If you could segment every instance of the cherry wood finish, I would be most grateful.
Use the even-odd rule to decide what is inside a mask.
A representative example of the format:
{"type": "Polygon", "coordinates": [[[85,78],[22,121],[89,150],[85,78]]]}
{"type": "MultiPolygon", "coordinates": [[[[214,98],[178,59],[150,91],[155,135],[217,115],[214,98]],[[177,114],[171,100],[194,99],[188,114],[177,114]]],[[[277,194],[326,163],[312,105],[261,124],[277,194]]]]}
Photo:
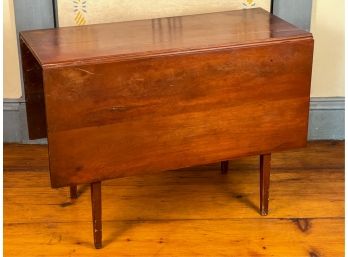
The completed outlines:
{"type": "Polygon", "coordinates": [[[70,198],[74,199],[78,198],[77,186],[70,186],[70,198]]]}
{"type": "Polygon", "coordinates": [[[101,191],[101,182],[94,182],[96,183],[91,183],[91,193],[92,213],[93,232],[94,240],[94,244],[96,249],[100,249],[102,246],[102,212],[101,191]]]}
{"type": "Polygon", "coordinates": [[[222,161],[221,164],[221,173],[223,174],[227,174],[228,172],[228,168],[229,162],[227,161],[222,161]]]}
{"type": "Polygon", "coordinates": [[[24,32],[20,33],[30,138],[48,137],[51,187],[60,187],[86,183],[91,184],[94,234],[96,248],[101,247],[101,223],[100,182],[107,179],[157,172],[222,161],[222,172],[227,171],[228,159],[251,155],[261,155],[261,214],[267,214],[269,171],[266,157],[271,152],[306,146],[313,47],[312,35],[291,25],[261,9],[244,10],[139,21],[104,24],[24,32]]]}
{"type": "Polygon", "coordinates": [[[264,155],[260,155],[260,213],[263,217],[264,216],[268,215],[269,195],[270,176],[271,164],[271,154],[262,154],[264,155]]]}
{"type": "Polygon", "coordinates": [[[217,50],[241,45],[278,42],[282,40],[304,38],[310,37],[309,33],[290,24],[260,8],[240,10],[194,15],[134,21],[71,27],[21,32],[22,37],[30,46],[34,54],[38,59],[41,65],[46,66],[76,65],[82,62],[95,63],[172,54],[217,50]]]}
{"type": "Polygon", "coordinates": [[[30,139],[37,139],[47,137],[47,131],[45,109],[45,105],[43,87],[43,70],[41,66],[28,47],[22,40],[20,40],[21,56],[22,65],[22,69],[24,84],[26,104],[27,120],[29,135],[30,139]]]}
{"type": "Polygon", "coordinates": [[[307,131],[312,53],[312,39],[307,39],[294,42],[288,42],[192,55],[179,55],[138,60],[64,67],[45,70],[45,90],[51,178],[53,188],[74,184],[89,183],[113,178],[185,167],[250,155],[304,146],[307,138],[307,131]]]}

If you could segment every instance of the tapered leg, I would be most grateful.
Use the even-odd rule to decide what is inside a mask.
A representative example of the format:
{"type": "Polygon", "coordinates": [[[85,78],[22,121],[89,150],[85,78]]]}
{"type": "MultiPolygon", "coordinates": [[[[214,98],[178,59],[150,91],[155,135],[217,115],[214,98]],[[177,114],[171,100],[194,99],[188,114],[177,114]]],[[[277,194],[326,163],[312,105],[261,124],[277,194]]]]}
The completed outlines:
{"type": "Polygon", "coordinates": [[[260,213],[263,217],[264,216],[268,215],[269,192],[270,177],[271,161],[271,154],[263,154],[265,155],[260,155],[260,213]]]}
{"type": "Polygon", "coordinates": [[[74,186],[70,186],[70,198],[75,199],[78,197],[77,191],[77,187],[75,184],[74,186]]]}
{"type": "Polygon", "coordinates": [[[92,212],[93,232],[94,240],[94,244],[96,249],[100,249],[102,246],[102,220],[101,191],[101,182],[96,182],[91,184],[91,192],[92,212]]]}
{"type": "Polygon", "coordinates": [[[222,174],[226,174],[228,172],[228,168],[229,162],[227,161],[221,161],[221,172],[222,174]]]}

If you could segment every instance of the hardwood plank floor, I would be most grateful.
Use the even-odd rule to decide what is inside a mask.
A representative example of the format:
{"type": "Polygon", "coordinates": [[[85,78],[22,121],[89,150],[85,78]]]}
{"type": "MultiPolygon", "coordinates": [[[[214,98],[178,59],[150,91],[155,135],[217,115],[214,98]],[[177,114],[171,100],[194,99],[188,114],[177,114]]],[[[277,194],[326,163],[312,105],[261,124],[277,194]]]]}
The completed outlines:
{"type": "Polygon", "coordinates": [[[75,200],[69,199],[69,188],[50,189],[46,146],[34,145],[4,145],[4,256],[11,256],[237,256],[286,256],[333,257],[344,256],[344,142],[330,141],[310,142],[307,148],[287,152],[277,153],[272,156],[272,165],[270,195],[270,214],[262,218],[258,212],[258,157],[250,157],[231,161],[228,175],[220,175],[219,164],[214,164],[151,175],[124,178],[106,181],[102,185],[103,198],[104,248],[96,251],[93,246],[89,186],[79,186],[79,198],[75,200]]]}

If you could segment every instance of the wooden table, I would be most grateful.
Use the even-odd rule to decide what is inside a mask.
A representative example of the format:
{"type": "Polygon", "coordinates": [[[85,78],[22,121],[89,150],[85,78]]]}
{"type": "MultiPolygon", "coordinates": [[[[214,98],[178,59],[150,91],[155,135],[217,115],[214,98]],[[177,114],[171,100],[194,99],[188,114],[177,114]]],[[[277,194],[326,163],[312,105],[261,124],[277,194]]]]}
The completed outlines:
{"type": "Polygon", "coordinates": [[[252,155],[260,155],[260,211],[263,216],[268,214],[268,193],[270,174],[271,152],[306,146],[313,47],[312,35],[291,25],[261,9],[243,10],[157,19],[21,32],[20,36],[29,133],[31,139],[48,137],[51,187],[70,186],[72,197],[76,197],[76,185],[87,183],[91,184],[94,244],[97,249],[102,246],[101,202],[101,181],[114,178],[176,169],[195,165],[221,161],[222,173],[227,172],[229,159],[252,155]]]}

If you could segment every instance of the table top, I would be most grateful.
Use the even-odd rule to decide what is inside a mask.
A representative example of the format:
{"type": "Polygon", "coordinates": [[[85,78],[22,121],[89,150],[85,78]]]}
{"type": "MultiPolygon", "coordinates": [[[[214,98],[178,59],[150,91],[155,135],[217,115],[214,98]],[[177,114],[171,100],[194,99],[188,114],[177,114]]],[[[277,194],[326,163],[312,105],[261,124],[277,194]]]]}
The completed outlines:
{"type": "Polygon", "coordinates": [[[69,27],[20,32],[20,37],[27,45],[41,65],[45,67],[68,65],[74,65],[84,63],[96,63],[104,61],[112,61],[197,51],[203,51],[269,42],[281,41],[307,37],[311,37],[311,33],[300,29],[275,16],[260,8],[203,14],[133,21],[69,27]]]}

